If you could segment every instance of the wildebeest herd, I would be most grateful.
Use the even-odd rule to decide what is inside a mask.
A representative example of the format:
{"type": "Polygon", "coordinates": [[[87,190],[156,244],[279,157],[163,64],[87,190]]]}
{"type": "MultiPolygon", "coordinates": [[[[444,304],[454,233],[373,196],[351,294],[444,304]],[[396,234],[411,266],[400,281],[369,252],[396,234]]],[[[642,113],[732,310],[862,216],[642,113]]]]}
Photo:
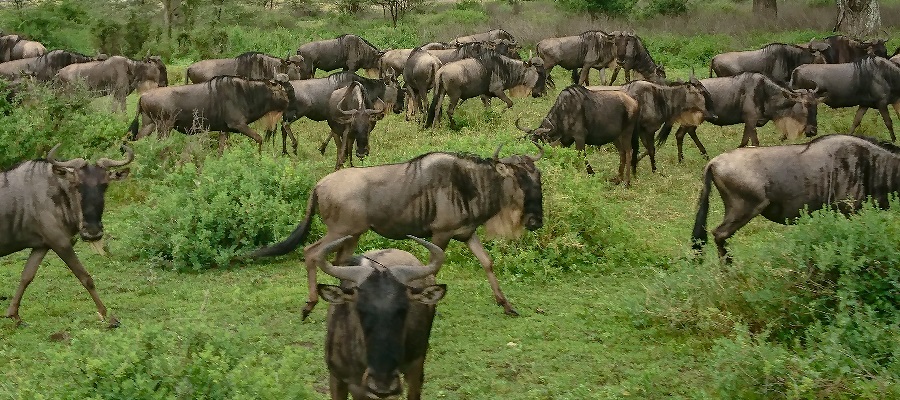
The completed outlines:
{"type": "MultiPolygon", "coordinates": [[[[326,353],[332,398],[382,398],[400,395],[405,380],[409,399],[419,399],[424,376],[424,363],[436,303],[445,296],[447,286],[434,284],[450,240],[464,241],[484,268],[497,303],[510,315],[518,315],[499,287],[491,259],[475,231],[481,225],[494,235],[512,237],[543,226],[543,193],[539,167],[545,145],[575,146],[583,157],[586,146],[616,145],[620,159],[616,183],[630,184],[643,145],[656,172],[655,150],[675,128],[680,162],[684,135],[690,135],[704,156],[706,152],[695,131],[704,120],[718,126],[745,124],[739,148],[716,157],[706,164],[692,242],[699,251],[707,240],[706,220],[712,183],[724,201],[725,218],[712,232],[721,258],[728,260],[725,241],[758,214],[778,223],[791,223],[803,209],[814,210],[831,205],[848,214],[869,197],[885,208],[890,194],[900,191],[900,148],[876,139],[852,135],[868,107],[879,109],[893,141],[895,137],[888,105],[900,114],[900,49],[889,59],[884,40],[862,41],[838,35],[797,45],[774,43],[757,50],[719,54],[710,61],[708,79],[670,80],[636,34],[592,30],[579,35],[541,40],[534,55],[522,60],[519,41],[500,29],[407,49],[382,50],[352,33],[302,45],[286,59],[252,51],[233,58],[198,61],[187,68],[182,86],[168,86],[167,68],[159,57],[134,60],[119,56],[89,56],[63,50],[48,51],[39,43],[14,35],[0,36],[0,75],[15,87],[30,80],[55,81],[64,87],[79,82],[98,96],[112,95],[115,111],[124,111],[125,96],[139,89],[136,116],[128,131],[133,141],[153,133],[219,131],[221,153],[228,132],[242,133],[261,146],[281,128],[283,154],[290,136],[294,155],[299,145],[290,125],[301,117],[328,122],[329,131],[319,149],[323,154],[331,138],[337,145],[336,171],[322,178],[311,191],[305,218],[284,241],[253,251],[251,258],[285,255],[305,242],[316,213],[328,228],[325,236],[304,248],[309,294],[302,318],[309,316],[320,296],[328,302],[326,353]],[[508,91],[544,97],[554,85],[550,73],[556,65],[571,71],[573,85],[563,89],[538,127],[531,129],[515,124],[538,148],[538,154],[501,156],[502,144],[491,157],[434,151],[397,164],[342,169],[355,142],[357,158],[369,155],[369,136],[389,110],[414,118],[427,129],[441,121],[443,97],[448,96],[447,121],[454,126],[453,114],[460,101],[479,96],[486,107],[493,96],[513,107],[508,91]],[[827,135],[805,144],[759,147],[756,129],[772,120],[785,139],[817,135],[817,106],[820,101],[833,108],[859,106],[848,135],[827,135]],[[391,248],[353,256],[360,236],[370,230],[391,239],[411,238],[427,248],[432,258],[426,267],[409,253],[391,248]],[[623,86],[587,86],[591,69],[600,70],[603,84],[612,85],[620,69],[626,70],[623,86]],[[317,284],[317,269],[341,280],[340,286],[317,284]],[[264,136],[249,126],[256,120],[266,120],[264,136]],[[344,70],[316,79],[315,71],[344,70]],[[604,81],[606,68],[614,68],[610,81],[604,81]],[[370,77],[355,74],[363,68],[370,77]],[[335,251],[334,264],[326,260],[335,251]]],[[[6,316],[19,323],[19,304],[43,257],[50,249],[59,255],[93,297],[101,317],[118,326],[98,296],[92,280],[72,248],[73,235],[91,243],[103,237],[104,193],[109,182],[125,178],[135,154],[125,145],[125,160],[58,160],[56,146],[44,160],[26,161],[2,173],[0,197],[0,256],[32,249],[6,316]]],[[[585,157],[586,173],[595,173],[585,157]]]]}

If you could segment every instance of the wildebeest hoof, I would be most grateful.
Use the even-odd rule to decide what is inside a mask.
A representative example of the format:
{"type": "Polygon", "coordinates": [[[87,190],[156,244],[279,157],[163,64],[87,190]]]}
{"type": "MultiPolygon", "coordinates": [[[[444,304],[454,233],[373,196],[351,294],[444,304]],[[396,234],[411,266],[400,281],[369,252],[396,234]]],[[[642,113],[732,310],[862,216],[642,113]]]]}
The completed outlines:
{"type": "Polygon", "coordinates": [[[318,302],[307,301],[306,305],[302,311],[302,316],[301,320],[305,321],[307,318],[311,313],[317,303],[318,302]]]}
{"type": "Polygon", "coordinates": [[[114,329],[120,327],[120,322],[117,318],[110,316],[109,318],[109,322],[107,326],[107,329],[114,329]]]}
{"type": "Polygon", "coordinates": [[[511,308],[506,308],[504,312],[505,314],[509,316],[518,317],[519,315],[519,314],[515,309],[511,308]]]}

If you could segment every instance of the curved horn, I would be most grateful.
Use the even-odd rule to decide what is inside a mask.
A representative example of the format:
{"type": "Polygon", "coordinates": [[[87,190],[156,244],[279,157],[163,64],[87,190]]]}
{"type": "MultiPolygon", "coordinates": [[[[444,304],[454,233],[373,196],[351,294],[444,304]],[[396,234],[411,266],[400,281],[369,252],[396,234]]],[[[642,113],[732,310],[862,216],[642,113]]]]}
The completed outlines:
{"type": "Polygon", "coordinates": [[[340,100],[337,104],[337,110],[339,111],[345,115],[351,115],[355,114],[358,110],[357,109],[349,110],[349,111],[342,108],[342,107],[340,100]]]}
{"type": "Polygon", "coordinates": [[[525,128],[521,127],[520,122],[521,117],[519,117],[515,122],[515,126],[520,130],[526,133],[532,133],[531,131],[525,128]]]}
{"type": "Polygon", "coordinates": [[[126,165],[132,162],[134,158],[134,153],[132,149],[128,146],[122,145],[121,149],[126,153],[125,159],[119,161],[106,158],[102,158],[97,161],[97,165],[104,168],[112,168],[121,167],[126,165]]]}
{"type": "Polygon", "coordinates": [[[493,155],[493,159],[494,161],[499,162],[499,156],[501,149],[502,148],[504,144],[502,142],[497,148],[494,153],[493,155]]]}
{"type": "Polygon", "coordinates": [[[50,151],[47,156],[47,161],[53,165],[57,167],[66,168],[81,168],[87,163],[85,159],[81,158],[78,158],[66,161],[61,161],[57,160],[55,156],[57,151],[61,144],[56,144],[50,151]]]}
{"type": "Polygon", "coordinates": [[[430,242],[411,235],[406,236],[429,249],[430,255],[429,265],[425,266],[397,266],[390,268],[390,272],[397,280],[405,285],[414,280],[423,278],[427,276],[436,274],[441,267],[445,259],[445,253],[440,247],[430,242]]]}
{"type": "Polygon", "coordinates": [[[320,269],[325,273],[338,279],[350,281],[357,285],[366,279],[366,278],[374,269],[367,266],[334,266],[327,259],[328,255],[337,248],[341,246],[345,241],[350,239],[353,235],[347,235],[326,245],[320,254],[317,264],[320,269]]]}
{"type": "Polygon", "coordinates": [[[539,152],[537,156],[534,156],[526,155],[534,162],[542,158],[543,155],[545,150],[543,146],[538,143],[537,141],[533,141],[534,144],[539,148],[539,152]]]}

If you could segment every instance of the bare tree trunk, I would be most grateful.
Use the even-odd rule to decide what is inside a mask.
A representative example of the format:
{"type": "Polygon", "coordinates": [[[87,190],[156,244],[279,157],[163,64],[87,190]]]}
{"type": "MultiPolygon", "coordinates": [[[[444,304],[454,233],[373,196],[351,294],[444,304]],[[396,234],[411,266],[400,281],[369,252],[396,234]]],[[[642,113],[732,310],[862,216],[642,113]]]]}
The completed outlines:
{"type": "Polygon", "coordinates": [[[834,30],[836,32],[841,32],[853,37],[862,38],[873,36],[881,27],[881,20],[880,9],[877,0],[836,0],[838,12],[836,24],[834,30]]]}
{"type": "Polygon", "coordinates": [[[182,11],[181,8],[181,0],[160,0],[163,7],[163,16],[167,34],[167,38],[171,40],[173,26],[175,22],[180,16],[182,11]]]}
{"type": "Polygon", "coordinates": [[[753,0],[753,9],[754,13],[759,14],[768,14],[777,15],[777,0],[753,0]]]}

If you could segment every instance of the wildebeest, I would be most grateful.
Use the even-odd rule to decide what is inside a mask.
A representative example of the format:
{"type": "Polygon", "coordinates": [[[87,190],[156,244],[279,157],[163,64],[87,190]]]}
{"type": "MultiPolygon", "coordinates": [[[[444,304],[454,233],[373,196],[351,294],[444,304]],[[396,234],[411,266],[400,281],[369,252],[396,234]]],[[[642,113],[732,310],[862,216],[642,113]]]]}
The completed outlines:
{"type": "Polygon", "coordinates": [[[473,43],[466,43],[450,49],[440,49],[428,50],[428,52],[438,58],[443,64],[447,64],[451,62],[461,60],[467,58],[475,58],[491,51],[480,42],[475,42],[473,43]]]}
{"type": "Polygon", "coordinates": [[[286,119],[293,113],[295,97],[293,89],[282,74],[278,80],[247,80],[239,77],[223,76],[216,77],[206,83],[161,88],[144,93],[139,98],[135,117],[130,127],[132,139],[136,140],[145,137],[155,129],[162,135],[167,135],[171,129],[187,134],[193,134],[200,130],[219,131],[219,153],[224,150],[226,132],[240,132],[257,142],[261,148],[263,138],[247,125],[269,114],[283,114],[286,119]],[[143,118],[139,131],[138,119],[143,118]]]}
{"type": "MultiPolygon", "coordinates": [[[[550,143],[558,142],[566,148],[574,143],[578,152],[584,157],[585,145],[601,146],[610,143],[615,144],[620,156],[618,175],[612,180],[617,183],[624,182],[625,186],[630,186],[632,147],[638,139],[634,133],[639,106],[637,101],[624,92],[615,90],[599,91],[592,91],[580,85],[573,85],[563,90],[538,128],[530,130],[521,127],[517,119],[516,124],[517,128],[525,132],[534,140],[540,140],[550,143]]],[[[586,170],[589,175],[595,173],[585,157],[586,170]]]]}
{"type": "MultiPolygon", "coordinates": [[[[415,49],[391,49],[393,50],[386,50],[379,60],[379,76],[386,74],[390,74],[399,75],[404,69],[408,59],[415,49]]],[[[453,49],[453,47],[445,43],[435,42],[431,42],[418,47],[416,49],[429,50],[442,50],[453,49]]]]}
{"type": "Polygon", "coordinates": [[[318,264],[323,272],[341,280],[341,286],[319,284],[316,291],[329,303],[325,349],[325,357],[330,375],[330,393],[332,399],[346,399],[348,392],[356,399],[382,398],[400,395],[403,389],[400,374],[407,383],[408,399],[420,400],[424,376],[424,366],[436,304],[446,293],[446,284],[435,284],[435,277],[445,258],[443,250],[435,245],[415,237],[411,238],[426,247],[432,255],[426,267],[412,254],[398,249],[373,250],[353,258],[347,266],[334,266],[324,257],[353,236],[347,236],[325,246],[318,264]]]}
{"type": "Polygon", "coordinates": [[[840,35],[835,35],[824,38],[820,41],[814,40],[810,43],[825,43],[829,46],[822,53],[826,63],[832,64],[847,63],[855,62],[867,57],[872,56],[887,58],[887,50],[884,39],[860,40],[840,35]]]}
{"type": "Polygon", "coordinates": [[[48,154],[46,160],[26,161],[0,174],[3,190],[0,190],[0,234],[0,257],[28,248],[32,249],[22,273],[20,282],[5,316],[13,319],[18,326],[21,321],[18,311],[24,292],[33,279],[44,256],[51,250],[59,256],[87,290],[95,303],[98,313],[102,320],[109,319],[110,327],[118,326],[118,322],[114,317],[107,315],[107,309],[98,296],[92,278],[78,258],[73,248],[73,238],[77,233],[86,242],[97,242],[104,234],[102,220],[105,192],[109,182],[124,179],[129,173],[129,169],[113,170],[129,164],[134,158],[133,150],[123,147],[127,154],[124,160],[99,159],[95,164],[80,158],[64,161],[55,158],[60,145],[56,145],[48,154]]]}
{"type": "Polygon", "coordinates": [[[707,240],[706,221],[709,208],[710,182],[714,183],[724,202],[724,220],[712,232],[720,256],[727,260],[726,240],[757,215],[781,224],[789,223],[799,217],[804,209],[812,211],[832,205],[845,214],[854,211],[869,197],[882,207],[888,207],[888,197],[900,190],[900,148],[889,143],[880,142],[872,138],[844,135],[830,135],[817,138],[806,144],[737,149],[722,154],[712,159],[705,168],[697,215],[692,236],[694,249],[700,251],[707,240]]]}
{"type": "Polygon", "coordinates": [[[112,95],[113,99],[113,111],[125,111],[125,102],[127,95],[136,90],[140,92],[157,87],[164,87],[168,84],[166,67],[159,57],[150,57],[144,60],[133,60],[120,56],[113,56],[104,60],[73,64],[60,69],[56,76],[62,83],[71,84],[82,80],[88,90],[95,91],[99,96],[112,95]]]}
{"type": "Polygon", "coordinates": [[[0,63],[14,60],[37,57],[46,54],[47,50],[43,44],[35,41],[28,40],[18,35],[5,35],[0,38],[0,63]]]}
{"type": "Polygon", "coordinates": [[[508,32],[502,29],[494,29],[489,31],[475,34],[458,37],[450,42],[450,46],[458,46],[466,43],[481,42],[490,42],[500,40],[506,40],[510,42],[517,43],[516,39],[508,32]]]}
{"type": "Polygon", "coordinates": [[[645,80],[659,84],[665,84],[666,80],[666,75],[664,67],[656,63],[638,36],[627,32],[619,32],[614,35],[617,55],[616,60],[617,64],[612,74],[609,84],[612,85],[616,78],[620,69],[624,69],[626,82],[631,82],[631,70],[637,71],[645,80]]]}
{"type": "Polygon", "coordinates": [[[411,114],[424,114],[427,97],[427,93],[435,86],[436,82],[437,72],[443,65],[439,59],[424,49],[420,48],[416,48],[410,54],[402,70],[408,98],[406,118],[409,120],[411,114]]]}
{"type": "Polygon", "coordinates": [[[607,67],[616,57],[616,51],[615,38],[602,31],[586,31],[579,35],[545,39],[540,41],[536,47],[536,53],[544,62],[544,67],[549,77],[554,66],[558,65],[565,69],[573,71],[573,82],[582,85],[589,84],[589,73],[592,68],[599,69],[607,67]],[[582,71],[580,75],[575,73],[580,67],[582,71]]]}
{"type": "Polygon", "coordinates": [[[380,108],[371,109],[367,107],[365,88],[358,82],[354,81],[345,87],[335,90],[329,97],[328,123],[337,148],[336,170],[342,167],[346,159],[350,158],[350,165],[353,166],[352,159],[350,153],[352,145],[356,142],[356,156],[361,159],[369,154],[369,136],[375,126],[377,121],[383,118],[385,110],[383,103],[380,108]]]}
{"type": "Polygon", "coordinates": [[[823,52],[829,48],[828,43],[812,43],[807,47],[801,47],[796,45],[776,43],[765,45],[762,49],[756,50],[724,53],[714,56],[710,64],[710,77],[716,76],[721,77],[732,76],[747,72],[756,72],[765,75],[778,84],[784,86],[788,85],[792,71],[799,66],[804,64],[825,63],[823,52]]]}
{"type": "MultiPolygon", "coordinates": [[[[692,75],[688,82],[675,82],[668,85],[660,85],[645,81],[634,81],[621,87],[622,90],[638,102],[639,109],[635,133],[647,148],[647,152],[650,157],[652,171],[656,171],[654,136],[655,132],[666,123],[678,123],[688,125],[698,125],[704,118],[713,116],[708,112],[712,107],[710,103],[710,96],[705,87],[692,75]]],[[[639,148],[636,140],[633,149],[632,164],[635,168],[638,160],[637,153],[639,148]]]]}
{"type": "Polygon", "coordinates": [[[791,86],[795,89],[811,89],[815,88],[824,93],[824,103],[832,108],[859,106],[849,133],[853,134],[859,125],[866,111],[870,108],[878,108],[893,141],[897,140],[887,106],[892,104],[896,112],[900,115],[900,66],[884,58],[871,57],[853,63],[814,65],[804,65],[797,68],[792,73],[791,86]]]}
{"type": "Polygon", "coordinates": [[[331,71],[339,68],[345,71],[354,72],[361,68],[368,70],[377,69],[379,60],[383,53],[378,48],[359,36],[349,34],[345,34],[333,39],[316,41],[304,44],[299,47],[296,53],[304,58],[306,70],[301,72],[304,76],[312,77],[317,69],[331,71]]]}
{"type": "Polygon", "coordinates": [[[500,159],[499,147],[492,158],[482,158],[471,154],[428,153],[403,163],[339,170],[321,179],[312,190],[305,218],[285,241],[255,251],[252,256],[261,257],[287,254],[305,241],[317,209],[327,229],[325,237],[304,248],[304,255],[308,276],[309,298],[303,312],[304,319],[319,300],[316,293],[316,266],[322,257],[322,246],[346,235],[352,235],[337,252],[336,262],[347,260],[355,249],[359,236],[370,230],[388,238],[401,239],[408,235],[431,238],[438,247],[445,249],[451,239],[465,242],[484,268],[497,303],[510,315],[518,315],[503,294],[493,271],[492,262],[476,233],[477,226],[485,225],[487,234],[511,237],[519,235],[523,229],[534,230],[543,226],[541,175],[534,163],[542,156],[515,155],[500,159]]]}
{"type": "Polygon", "coordinates": [[[893,55],[891,56],[890,61],[894,62],[896,64],[900,65],[900,47],[898,47],[895,51],[893,55]]]}
{"type": "Polygon", "coordinates": [[[437,73],[435,94],[429,109],[426,126],[431,127],[440,121],[443,98],[445,94],[451,99],[446,112],[451,125],[455,126],[453,115],[460,100],[481,96],[482,98],[497,97],[504,101],[509,109],[514,105],[504,91],[517,86],[524,86],[535,97],[542,96],[546,90],[546,74],[542,67],[530,61],[522,62],[491,52],[471,59],[465,59],[445,64],[437,73]]]}
{"type": "MultiPolygon", "coordinates": [[[[297,148],[298,142],[291,129],[290,124],[300,118],[306,117],[314,121],[326,121],[328,117],[330,96],[336,90],[346,86],[353,82],[358,82],[363,86],[366,103],[366,108],[371,109],[382,107],[386,110],[391,109],[397,114],[402,110],[403,96],[396,78],[388,75],[379,79],[369,79],[348,71],[335,73],[327,77],[304,80],[294,80],[290,82],[296,99],[292,111],[285,115],[282,124],[282,136],[283,154],[287,154],[286,145],[287,136],[291,137],[294,154],[297,154],[297,148]],[[379,101],[384,106],[378,105],[379,101]]],[[[320,147],[320,152],[324,153],[331,136],[329,135],[320,147]]]]}
{"type": "MultiPolygon", "coordinates": [[[[782,138],[796,138],[803,134],[809,137],[817,135],[817,106],[819,98],[816,91],[803,89],[793,91],[780,86],[762,74],[754,73],[744,73],[736,76],[704,79],[700,81],[710,95],[713,118],[707,118],[706,121],[718,126],[725,126],[744,123],[744,131],[739,147],[745,147],[748,143],[758,147],[757,129],[772,120],[782,134],[782,138]]],[[[683,152],[682,148],[684,135],[689,134],[705,157],[707,152],[696,135],[696,125],[681,125],[676,134],[679,162],[683,161],[683,152]]],[[[673,124],[668,121],[657,135],[657,146],[662,145],[670,134],[673,124]]]]}
{"type": "Polygon", "coordinates": [[[13,80],[23,75],[29,75],[34,77],[40,81],[47,81],[55,77],[59,70],[71,64],[94,61],[98,59],[78,53],[61,50],[54,50],[41,56],[16,60],[4,63],[0,63],[0,76],[13,80]]]}
{"type": "Polygon", "coordinates": [[[288,78],[292,80],[311,78],[310,69],[306,68],[304,58],[297,54],[284,59],[258,52],[247,52],[233,58],[203,60],[190,64],[185,73],[185,85],[189,82],[200,83],[208,81],[214,77],[223,75],[240,77],[253,80],[274,79],[276,74],[281,73],[287,74],[288,78]]]}

